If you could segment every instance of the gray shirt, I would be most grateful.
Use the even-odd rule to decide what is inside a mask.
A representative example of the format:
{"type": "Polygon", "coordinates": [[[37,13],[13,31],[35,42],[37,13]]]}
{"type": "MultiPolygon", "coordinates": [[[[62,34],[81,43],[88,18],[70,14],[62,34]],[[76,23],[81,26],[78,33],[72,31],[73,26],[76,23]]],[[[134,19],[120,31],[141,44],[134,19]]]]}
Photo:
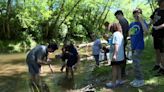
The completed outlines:
{"type": "Polygon", "coordinates": [[[96,39],[93,44],[92,49],[92,54],[95,55],[99,55],[99,54],[101,50],[101,40],[100,39],[96,39]]]}
{"type": "Polygon", "coordinates": [[[45,57],[46,59],[48,55],[47,46],[42,45],[38,45],[40,46],[37,46],[31,50],[28,54],[26,59],[27,63],[37,63],[37,61],[38,59],[43,60],[45,57]]]}
{"type": "Polygon", "coordinates": [[[124,18],[123,18],[119,20],[119,22],[122,28],[124,38],[125,40],[128,35],[129,25],[128,21],[124,18]]]}

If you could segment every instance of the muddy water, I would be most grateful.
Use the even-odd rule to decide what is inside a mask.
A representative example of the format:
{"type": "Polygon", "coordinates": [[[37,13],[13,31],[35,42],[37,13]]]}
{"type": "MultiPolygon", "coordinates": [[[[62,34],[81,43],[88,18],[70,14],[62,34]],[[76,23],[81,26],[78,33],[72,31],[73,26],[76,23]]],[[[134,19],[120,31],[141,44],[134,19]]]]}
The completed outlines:
{"type": "MultiPolygon", "coordinates": [[[[26,54],[22,53],[20,54],[12,54],[0,55],[0,92],[29,92],[28,85],[28,70],[26,65],[25,58],[26,54]]],[[[84,63],[81,63],[80,68],[79,68],[76,70],[74,79],[66,79],[65,76],[65,72],[62,72],[60,71],[61,61],[57,60],[54,60],[54,64],[52,66],[54,71],[53,75],[51,72],[48,66],[46,66],[46,65],[42,67],[42,71],[41,75],[43,80],[47,83],[50,88],[51,91],[54,92],[70,92],[77,89],[80,89],[87,84],[85,84],[86,77],[92,68],[90,67],[85,67],[88,66],[88,65],[84,63]]]]}
{"type": "MultiPolygon", "coordinates": [[[[149,85],[142,88],[133,88],[128,85],[129,83],[118,88],[113,90],[111,89],[107,89],[104,87],[105,83],[111,80],[111,72],[108,74],[97,76],[96,76],[91,72],[93,71],[95,62],[91,61],[87,61],[81,62],[79,67],[78,68],[75,72],[75,74],[74,79],[66,79],[65,76],[65,72],[61,72],[60,69],[61,65],[61,61],[57,60],[54,60],[53,67],[54,73],[52,74],[48,66],[43,66],[41,75],[43,80],[47,83],[51,91],[52,92],[80,92],[80,88],[81,89],[90,84],[93,84],[94,88],[95,88],[100,91],[97,92],[147,92],[151,90],[151,92],[156,92],[156,86],[154,85],[149,85]]],[[[0,92],[29,92],[28,79],[28,70],[25,62],[25,58],[26,54],[22,53],[20,54],[0,55],[0,92]]],[[[129,71],[129,74],[131,74],[131,71],[129,71]]]]}

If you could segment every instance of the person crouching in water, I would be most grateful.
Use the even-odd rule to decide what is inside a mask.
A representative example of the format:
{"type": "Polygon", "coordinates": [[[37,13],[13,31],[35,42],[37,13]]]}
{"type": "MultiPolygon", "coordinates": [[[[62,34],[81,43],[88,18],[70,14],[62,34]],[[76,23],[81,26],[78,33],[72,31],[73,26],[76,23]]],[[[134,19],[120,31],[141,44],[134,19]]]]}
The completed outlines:
{"type": "Polygon", "coordinates": [[[66,47],[65,45],[65,50],[62,57],[62,60],[65,60],[63,61],[67,60],[66,67],[66,78],[69,78],[70,79],[74,77],[74,74],[73,67],[76,67],[80,59],[79,55],[76,48],[75,47],[72,43],[69,43],[66,47]],[[69,76],[69,73],[71,73],[71,76],[69,76]]]}
{"type": "Polygon", "coordinates": [[[56,43],[52,44],[47,45],[49,46],[42,45],[39,45],[35,47],[27,54],[26,61],[28,68],[30,76],[30,83],[35,84],[40,88],[41,88],[41,80],[40,73],[40,69],[42,65],[48,65],[51,63],[49,62],[48,61],[48,54],[51,53],[52,53],[58,49],[58,47],[56,43]]]}
{"type": "Polygon", "coordinates": [[[121,27],[119,23],[114,23],[111,27],[111,31],[113,35],[111,36],[113,37],[112,40],[112,47],[114,48],[112,60],[111,64],[112,68],[112,82],[107,83],[106,86],[109,88],[114,88],[122,84],[123,82],[121,79],[121,64],[122,64],[125,57],[124,56],[124,40],[121,27]]]}

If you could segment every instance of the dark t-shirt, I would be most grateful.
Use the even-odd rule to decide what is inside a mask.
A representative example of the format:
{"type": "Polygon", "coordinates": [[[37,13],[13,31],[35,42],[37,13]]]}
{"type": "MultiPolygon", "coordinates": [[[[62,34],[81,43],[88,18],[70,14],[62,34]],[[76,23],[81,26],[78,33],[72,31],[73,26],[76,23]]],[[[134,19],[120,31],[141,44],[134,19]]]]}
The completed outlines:
{"type": "Polygon", "coordinates": [[[119,22],[122,28],[124,38],[125,40],[128,35],[129,25],[128,21],[124,18],[123,18],[119,20],[119,22]]]}
{"type": "MultiPolygon", "coordinates": [[[[164,10],[158,9],[160,8],[157,8],[150,17],[153,21],[153,26],[158,26],[164,23],[164,10]]],[[[152,35],[156,37],[164,37],[164,28],[158,30],[152,29],[153,30],[152,35]]]]}
{"type": "Polygon", "coordinates": [[[78,53],[75,47],[73,46],[67,46],[63,49],[65,49],[65,53],[64,51],[62,59],[64,61],[66,59],[75,59],[75,61],[78,57],[77,58],[78,54],[78,53]],[[66,53],[67,50],[69,53],[66,53]]]}
{"type": "Polygon", "coordinates": [[[70,46],[69,49],[70,54],[71,53],[70,57],[73,58],[77,59],[78,53],[75,47],[74,46],[70,46]]]}
{"type": "Polygon", "coordinates": [[[73,45],[69,46],[66,46],[65,48],[65,52],[63,54],[62,59],[64,62],[67,58],[67,65],[68,67],[72,67],[73,65],[77,63],[78,59],[78,53],[76,49],[73,45]]]}

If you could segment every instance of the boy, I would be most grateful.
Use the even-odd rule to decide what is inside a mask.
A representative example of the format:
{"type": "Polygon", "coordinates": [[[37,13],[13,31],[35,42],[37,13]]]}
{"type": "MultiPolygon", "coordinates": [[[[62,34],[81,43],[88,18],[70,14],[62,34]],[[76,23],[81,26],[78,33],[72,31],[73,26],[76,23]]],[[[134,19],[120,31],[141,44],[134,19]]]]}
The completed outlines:
{"type": "Polygon", "coordinates": [[[109,34],[104,34],[103,37],[107,42],[108,45],[105,47],[103,47],[103,49],[106,53],[110,53],[108,54],[106,54],[106,55],[108,62],[109,66],[110,65],[112,57],[113,50],[112,45],[112,36],[107,35],[109,34]],[[108,55],[108,56],[107,57],[107,55],[108,55]]]}
{"type": "Polygon", "coordinates": [[[92,47],[92,53],[96,62],[96,66],[99,66],[99,54],[101,51],[102,45],[101,44],[101,40],[100,39],[96,39],[96,37],[94,38],[95,40],[92,47]]]}
{"type": "Polygon", "coordinates": [[[157,0],[159,6],[160,7],[156,9],[153,13],[150,18],[151,18],[151,24],[153,24],[153,32],[152,34],[154,42],[154,48],[156,52],[156,63],[153,69],[154,70],[158,70],[158,75],[164,74],[164,0],[157,0]]]}
{"type": "Polygon", "coordinates": [[[111,26],[109,22],[107,20],[104,24],[105,28],[105,30],[109,32],[110,30],[110,26],[111,26]]]}
{"type": "Polygon", "coordinates": [[[47,46],[41,45],[37,46],[30,51],[27,55],[26,60],[28,67],[30,75],[30,79],[32,83],[33,83],[33,82],[39,86],[41,85],[40,82],[40,71],[41,65],[45,65],[43,64],[47,65],[51,63],[46,61],[48,61],[48,54],[53,52],[58,49],[58,46],[55,44],[50,44],[47,46]]]}
{"type": "Polygon", "coordinates": [[[148,30],[147,25],[143,19],[141,13],[142,15],[142,10],[140,9],[135,9],[133,12],[133,16],[135,20],[135,22],[132,22],[130,25],[130,30],[129,30],[131,42],[132,51],[133,53],[132,52],[132,57],[134,68],[135,79],[131,82],[130,83],[131,86],[135,87],[139,87],[144,85],[144,80],[141,68],[141,55],[144,48],[144,32],[147,32],[148,30]]]}
{"type": "Polygon", "coordinates": [[[121,76],[124,77],[125,77],[126,73],[125,71],[126,67],[126,57],[125,50],[127,43],[127,39],[129,27],[129,24],[126,18],[125,18],[123,13],[122,10],[119,10],[115,12],[115,16],[119,22],[121,26],[123,35],[124,37],[124,51],[125,59],[121,67],[121,76]]]}
{"type": "Polygon", "coordinates": [[[80,59],[79,55],[75,47],[72,43],[69,43],[69,44],[65,46],[65,50],[62,56],[62,60],[64,60],[64,62],[67,58],[66,69],[66,77],[68,78],[73,78],[74,77],[73,66],[75,66],[79,63],[80,59]],[[69,73],[71,73],[71,76],[69,77],[69,73]]]}

